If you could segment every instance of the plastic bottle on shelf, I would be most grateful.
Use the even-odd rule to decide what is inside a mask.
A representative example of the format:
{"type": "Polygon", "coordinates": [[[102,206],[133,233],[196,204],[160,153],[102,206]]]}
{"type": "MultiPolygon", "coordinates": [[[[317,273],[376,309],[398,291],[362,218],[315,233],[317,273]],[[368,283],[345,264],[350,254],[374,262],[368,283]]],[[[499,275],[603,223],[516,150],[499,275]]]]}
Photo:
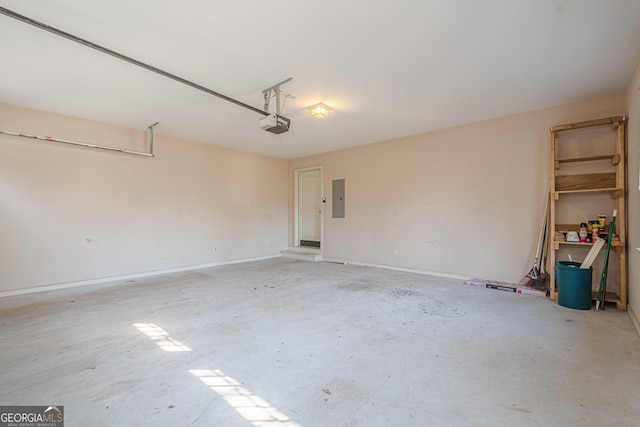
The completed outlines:
{"type": "Polygon", "coordinates": [[[586,243],[587,241],[587,233],[588,235],[587,228],[587,223],[583,222],[580,226],[579,237],[580,242],[582,243],[586,243]]]}

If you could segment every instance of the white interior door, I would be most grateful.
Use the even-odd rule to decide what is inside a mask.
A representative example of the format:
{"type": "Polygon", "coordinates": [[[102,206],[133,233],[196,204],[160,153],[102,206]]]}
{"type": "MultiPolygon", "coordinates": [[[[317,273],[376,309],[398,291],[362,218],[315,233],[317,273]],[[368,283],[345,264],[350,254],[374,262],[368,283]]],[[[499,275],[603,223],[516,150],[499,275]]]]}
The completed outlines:
{"type": "Polygon", "coordinates": [[[321,237],[321,176],[320,169],[312,169],[298,172],[298,234],[300,244],[304,241],[320,243],[321,237]]]}

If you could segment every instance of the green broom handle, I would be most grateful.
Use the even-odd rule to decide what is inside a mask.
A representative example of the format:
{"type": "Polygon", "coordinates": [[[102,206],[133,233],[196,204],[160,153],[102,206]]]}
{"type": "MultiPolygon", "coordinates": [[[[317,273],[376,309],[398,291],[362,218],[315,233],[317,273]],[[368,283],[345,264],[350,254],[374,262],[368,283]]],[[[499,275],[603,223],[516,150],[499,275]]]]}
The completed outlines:
{"type": "Polygon", "coordinates": [[[612,236],[615,225],[617,210],[618,209],[614,209],[608,235],[607,248],[605,254],[605,258],[599,287],[598,296],[596,303],[596,306],[599,306],[601,302],[604,310],[604,303],[606,291],[606,285],[608,269],[608,264],[609,256],[611,245],[612,236]]]}

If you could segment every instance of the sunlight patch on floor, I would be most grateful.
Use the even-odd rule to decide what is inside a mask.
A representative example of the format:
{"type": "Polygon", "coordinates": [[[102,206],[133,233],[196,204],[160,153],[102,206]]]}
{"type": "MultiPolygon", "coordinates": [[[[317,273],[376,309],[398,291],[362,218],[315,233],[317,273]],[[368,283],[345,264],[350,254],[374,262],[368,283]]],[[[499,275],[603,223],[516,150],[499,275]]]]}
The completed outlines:
{"type": "Polygon", "coordinates": [[[152,340],[162,349],[169,352],[186,352],[193,350],[174,339],[163,329],[153,323],[135,323],[132,325],[152,340]]]}
{"type": "Polygon", "coordinates": [[[193,369],[188,371],[198,378],[219,395],[243,417],[255,426],[262,427],[270,426],[277,427],[300,427],[299,424],[291,420],[268,402],[259,396],[255,395],[245,388],[237,380],[225,375],[221,370],[203,370],[193,369]]]}

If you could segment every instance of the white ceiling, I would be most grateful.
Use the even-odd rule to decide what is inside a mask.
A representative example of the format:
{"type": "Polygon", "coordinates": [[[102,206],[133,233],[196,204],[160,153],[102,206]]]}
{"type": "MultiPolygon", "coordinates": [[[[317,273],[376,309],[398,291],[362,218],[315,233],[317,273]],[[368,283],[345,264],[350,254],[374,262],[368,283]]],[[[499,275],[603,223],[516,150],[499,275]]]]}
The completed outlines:
{"type": "Polygon", "coordinates": [[[296,97],[287,99],[282,113],[292,120],[291,131],[277,136],[259,129],[259,114],[0,14],[0,102],[142,129],[156,121],[161,123],[155,132],[281,158],[294,158],[622,92],[627,86],[640,51],[640,0],[327,0],[314,2],[305,0],[195,0],[184,2],[172,0],[0,0],[1,6],[159,68],[261,109],[263,105],[262,90],[287,78],[294,78],[281,89],[296,97]],[[322,101],[335,109],[325,120],[312,119],[306,107],[322,101]]]}

